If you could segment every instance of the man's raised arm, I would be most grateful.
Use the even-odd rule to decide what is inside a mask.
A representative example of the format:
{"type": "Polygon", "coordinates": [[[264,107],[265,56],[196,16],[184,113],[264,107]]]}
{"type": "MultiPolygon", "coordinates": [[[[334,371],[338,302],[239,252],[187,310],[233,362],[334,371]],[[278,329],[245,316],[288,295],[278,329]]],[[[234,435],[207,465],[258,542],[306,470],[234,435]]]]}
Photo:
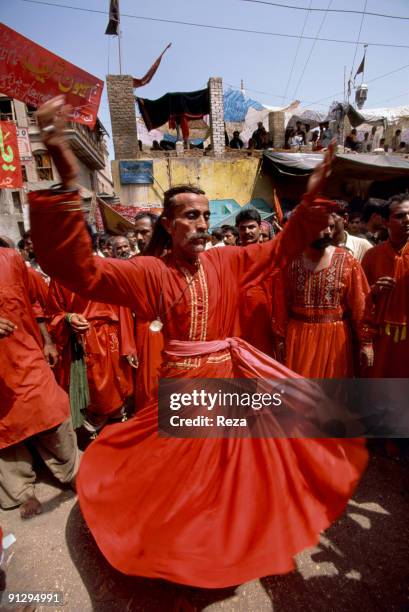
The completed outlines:
{"type": "Polygon", "coordinates": [[[61,188],[29,193],[31,227],[32,237],[37,258],[43,268],[51,277],[60,281],[63,285],[84,297],[98,301],[123,305],[138,309],[146,298],[145,287],[147,276],[155,273],[158,263],[154,258],[144,258],[144,262],[138,259],[130,261],[100,258],[93,255],[91,242],[86,227],[79,194],[76,183],[78,169],[75,157],[69,146],[64,132],[68,107],[64,105],[64,98],[60,96],[47,102],[38,109],[37,116],[43,141],[52,157],[62,180],[61,188]]]}
{"type": "MultiPolygon", "coordinates": [[[[295,209],[286,225],[276,238],[263,244],[252,245],[236,250],[236,257],[239,262],[239,272],[243,287],[249,283],[255,284],[270,274],[274,268],[283,268],[301,254],[304,249],[314,240],[318,237],[319,233],[328,226],[328,216],[333,208],[333,203],[328,200],[318,198],[330,173],[335,151],[335,143],[331,143],[326,152],[322,163],[316,167],[309,179],[307,190],[300,203],[295,209]]],[[[226,256],[230,255],[228,249],[226,256]]]]}

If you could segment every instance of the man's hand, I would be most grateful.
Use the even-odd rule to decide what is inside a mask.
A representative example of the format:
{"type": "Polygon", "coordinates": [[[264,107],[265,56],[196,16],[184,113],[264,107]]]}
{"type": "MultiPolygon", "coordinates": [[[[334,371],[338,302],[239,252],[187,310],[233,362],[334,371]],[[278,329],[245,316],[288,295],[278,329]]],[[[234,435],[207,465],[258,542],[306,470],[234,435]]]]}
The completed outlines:
{"type": "Polygon", "coordinates": [[[9,320],[4,318],[0,317],[0,339],[4,337],[6,337],[12,334],[17,328],[17,326],[9,320]]]}
{"type": "Polygon", "coordinates": [[[131,355],[126,355],[125,357],[129,365],[133,368],[137,369],[139,365],[139,361],[137,355],[135,354],[131,355]]]}
{"type": "Polygon", "coordinates": [[[276,336],[274,339],[274,350],[276,358],[276,360],[283,364],[285,364],[285,343],[284,338],[276,336]]]}
{"type": "Polygon", "coordinates": [[[58,352],[54,343],[50,342],[44,345],[43,352],[46,360],[52,369],[57,363],[59,358],[58,352]]]}
{"type": "Polygon", "coordinates": [[[372,296],[376,297],[382,294],[386,294],[390,292],[394,287],[396,283],[395,279],[391,277],[380,277],[371,288],[372,296]]]}
{"type": "Polygon", "coordinates": [[[316,198],[323,190],[324,185],[331,172],[336,148],[336,140],[333,139],[325,152],[323,162],[315,168],[308,181],[306,194],[308,198],[312,200],[316,198]]]}
{"type": "Polygon", "coordinates": [[[374,360],[374,353],[372,344],[368,344],[366,345],[362,345],[360,349],[360,364],[361,368],[369,368],[373,366],[374,360]]]}
{"type": "Polygon", "coordinates": [[[87,331],[90,327],[90,325],[86,318],[82,315],[80,314],[74,313],[70,315],[69,316],[69,323],[75,332],[79,333],[83,333],[87,331]]]}
{"type": "Polygon", "coordinates": [[[40,106],[36,114],[41,133],[41,137],[55,163],[63,185],[66,189],[75,189],[78,175],[78,165],[75,157],[68,143],[67,137],[64,132],[66,126],[68,114],[71,108],[70,106],[65,104],[65,96],[58,96],[51,99],[40,106]]]}

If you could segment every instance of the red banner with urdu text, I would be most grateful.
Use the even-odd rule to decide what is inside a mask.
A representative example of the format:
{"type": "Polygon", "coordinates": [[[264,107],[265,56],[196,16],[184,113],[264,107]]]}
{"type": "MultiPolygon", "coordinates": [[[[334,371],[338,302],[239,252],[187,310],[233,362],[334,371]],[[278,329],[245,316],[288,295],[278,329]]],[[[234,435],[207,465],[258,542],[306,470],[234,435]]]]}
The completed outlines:
{"type": "Polygon", "coordinates": [[[23,187],[22,174],[18,145],[16,127],[14,123],[9,121],[0,121],[0,189],[15,189],[23,187]]]}
{"type": "Polygon", "coordinates": [[[66,96],[66,100],[73,108],[72,114],[69,118],[73,121],[87,125],[92,128],[95,124],[103,88],[103,81],[84,71],[26,38],[0,22],[0,92],[37,108],[52,97],[63,94],[66,96]]]}

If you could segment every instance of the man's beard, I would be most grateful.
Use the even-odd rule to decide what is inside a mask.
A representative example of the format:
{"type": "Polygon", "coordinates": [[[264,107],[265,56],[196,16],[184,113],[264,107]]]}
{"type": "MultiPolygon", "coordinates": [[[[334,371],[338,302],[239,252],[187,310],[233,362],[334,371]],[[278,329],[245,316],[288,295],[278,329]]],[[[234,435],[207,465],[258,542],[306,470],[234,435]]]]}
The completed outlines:
{"type": "Polygon", "coordinates": [[[317,249],[318,250],[322,250],[331,245],[332,239],[328,236],[317,239],[310,244],[311,248],[317,249]]]}
{"type": "Polygon", "coordinates": [[[116,257],[120,259],[128,259],[130,257],[130,253],[124,252],[122,253],[118,253],[116,257]]]}

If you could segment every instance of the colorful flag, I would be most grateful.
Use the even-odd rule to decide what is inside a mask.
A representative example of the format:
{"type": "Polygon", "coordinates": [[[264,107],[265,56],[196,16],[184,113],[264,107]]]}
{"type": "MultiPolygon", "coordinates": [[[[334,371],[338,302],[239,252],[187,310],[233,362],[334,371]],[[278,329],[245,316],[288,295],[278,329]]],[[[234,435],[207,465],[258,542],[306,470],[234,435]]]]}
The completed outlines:
{"type": "Polygon", "coordinates": [[[16,32],[0,22],[0,92],[37,108],[46,101],[58,95],[65,94],[67,104],[72,105],[72,111],[68,118],[73,121],[84,124],[91,128],[95,125],[103,87],[103,81],[84,71],[16,32]]]}
{"type": "Polygon", "coordinates": [[[17,134],[16,127],[14,123],[10,121],[0,121],[0,189],[17,189],[23,187],[22,173],[18,147],[17,134]]]}
{"type": "Polygon", "coordinates": [[[109,17],[109,22],[106,29],[105,34],[108,35],[112,35],[119,36],[120,15],[119,10],[119,0],[110,0],[109,17]]]}
{"type": "Polygon", "coordinates": [[[147,84],[151,81],[157,70],[160,64],[162,58],[166,51],[170,48],[172,43],[169,43],[167,46],[151,67],[145,75],[141,79],[133,78],[133,87],[136,88],[141,87],[147,84]]]}

